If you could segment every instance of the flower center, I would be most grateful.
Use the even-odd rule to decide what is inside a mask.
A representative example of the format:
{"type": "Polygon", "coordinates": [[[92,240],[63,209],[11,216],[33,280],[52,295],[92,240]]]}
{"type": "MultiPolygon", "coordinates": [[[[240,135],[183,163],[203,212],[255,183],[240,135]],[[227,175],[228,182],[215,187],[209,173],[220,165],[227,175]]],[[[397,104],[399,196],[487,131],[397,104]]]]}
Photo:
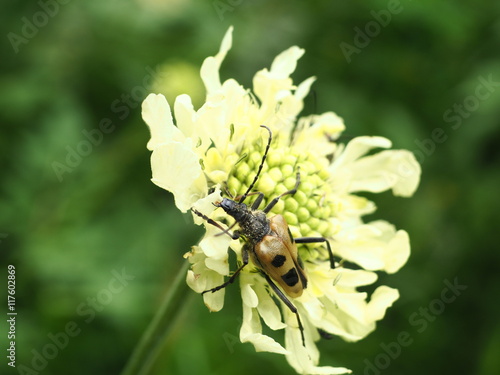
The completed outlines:
{"type": "MultiPolygon", "coordinates": [[[[297,173],[300,174],[300,184],[295,194],[283,196],[273,208],[270,214],[280,214],[284,216],[290,228],[293,237],[319,237],[332,238],[339,230],[338,221],[335,217],[340,208],[340,202],[336,200],[328,182],[328,160],[323,157],[317,157],[310,153],[299,152],[290,147],[279,147],[273,143],[269,152],[258,180],[253,189],[264,194],[265,198],[259,209],[263,209],[274,198],[294,188],[297,181],[297,173]]],[[[242,155],[246,155],[234,168],[228,180],[228,188],[231,193],[236,195],[241,194],[250,186],[257,172],[262,159],[263,149],[261,144],[257,143],[252,146],[243,150],[242,155]]],[[[298,250],[303,260],[328,259],[328,254],[324,246],[318,243],[299,245],[298,250]]],[[[254,197],[249,197],[246,203],[250,205],[254,197]]]]}

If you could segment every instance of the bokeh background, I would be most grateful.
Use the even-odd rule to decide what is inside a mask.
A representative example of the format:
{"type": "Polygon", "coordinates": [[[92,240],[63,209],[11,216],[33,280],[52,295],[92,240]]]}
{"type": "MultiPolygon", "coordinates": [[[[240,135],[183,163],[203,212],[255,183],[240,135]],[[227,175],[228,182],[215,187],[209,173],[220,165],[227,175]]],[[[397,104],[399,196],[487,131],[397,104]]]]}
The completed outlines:
{"type": "MultiPolygon", "coordinates": [[[[233,77],[250,88],[254,72],[270,65],[275,55],[294,44],[307,49],[293,77],[296,83],[314,74],[318,79],[304,109],[305,114],[334,111],[344,118],[348,136],[379,135],[392,139],[395,148],[414,150],[423,168],[421,187],[412,199],[395,198],[389,193],[370,195],[380,209],[368,219],[383,218],[410,232],[413,253],[407,265],[395,275],[380,275],[379,283],[400,289],[401,296],[371,335],[356,344],[337,339],[320,342],[321,364],[349,367],[357,374],[497,374],[500,368],[499,278],[500,98],[500,5],[499,1],[372,1],[368,2],[318,1],[198,1],[178,0],[66,1],[44,0],[3,3],[0,21],[2,31],[0,91],[1,154],[0,213],[0,312],[6,313],[7,264],[16,265],[17,365],[38,366],[41,374],[119,374],[183,263],[182,256],[202,235],[189,216],[176,211],[171,195],[150,183],[149,152],[145,146],[150,135],[140,116],[140,103],[149,92],[162,92],[172,101],[179,93],[189,93],[198,107],[205,97],[198,73],[204,57],[217,53],[222,37],[230,25],[235,26],[233,47],[222,66],[222,79],[233,77]],[[406,331],[412,340],[391,358],[383,350],[406,331]],[[465,286],[451,302],[445,291],[447,281],[465,286]],[[46,347],[58,336],[64,346],[55,353],[46,347]],[[45,349],[51,358],[45,363],[35,354],[45,349]],[[65,342],[58,333],[68,330],[76,335],[65,342]],[[91,148],[85,146],[86,136],[95,137],[91,148]]],[[[283,356],[255,352],[251,345],[237,342],[242,307],[236,286],[228,289],[225,308],[220,313],[208,313],[200,296],[188,290],[173,329],[152,372],[156,374],[293,374],[283,356]]],[[[7,322],[4,314],[0,324],[2,351],[0,374],[19,373],[6,365],[7,322]]]]}

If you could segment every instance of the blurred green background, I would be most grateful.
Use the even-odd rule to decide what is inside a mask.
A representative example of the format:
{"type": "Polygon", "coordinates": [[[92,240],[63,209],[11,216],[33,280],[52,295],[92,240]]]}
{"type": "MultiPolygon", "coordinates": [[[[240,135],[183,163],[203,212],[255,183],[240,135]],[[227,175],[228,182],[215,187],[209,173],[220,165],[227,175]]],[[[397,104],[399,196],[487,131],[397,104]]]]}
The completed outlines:
{"type": "MultiPolygon", "coordinates": [[[[410,232],[413,253],[407,265],[395,275],[380,275],[379,283],[398,288],[401,296],[374,333],[359,343],[346,343],[339,339],[320,342],[321,364],[349,367],[357,374],[497,374],[500,367],[500,294],[498,241],[500,170],[500,3],[496,1],[307,1],[189,1],[185,0],[81,1],[4,2],[0,20],[2,30],[0,91],[1,157],[0,231],[1,285],[6,285],[8,264],[16,265],[17,365],[38,366],[41,374],[118,374],[154,314],[188,251],[202,234],[189,217],[177,211],[171,195],[150,183],[149,151],[145,147],[150,135],[140,116],[140,103],[149,92],[163,92],[170,101],[182,92],[191,94],[197,107],[204,97],[198,72],[204,57],[215,54],[229,25],[235,26],[233,47],[222,67],[222,79],[233,77],[249,88],[254,72],[270,65],[275,55],[294,44],[307,49],[293,77],[296,83],[315,74],[314,94],[306,99],[304,114],[334,111],[345,119],[347,136],[380,135],[392,139],[395,148],[414,150],[423,168],[421,187],[412,199],[395,198],[389,193],[370,195],[380,209],[368,219],[383,218],[410,232]],[[390,358],[384,350],[405,331],[412,342],[390,358]],[[466,286],[453,301],[442,302],[446,281],[466,286]],[[55,353],[50,350],[51,337],[59,337],[61,348],[55,353]],[[35,354],[45,350],[50,359],[45,363],[35,354]],[[65,341],[59,333],[67,330],[76,334],[65,341]],[[94,138],[93,146],[85,148],[86,136],[94,138]]],[[[224,310],[210,314],[196,293],[186,291],[186,303],[152,373],[156,374],[293,374],[283,356],[255,352],[251,345],[236,343],[242,309],[237,287],[228,289],[224,310]]],[[[5,355],[8,328],[4,314],[0,324],[2,351],[5,355]]],[[[1,311],[6,311],[6,286],[0,291],[1,311]]],[[[19,373],[7,366],[3,354],[0,373],[19,373]]]]}

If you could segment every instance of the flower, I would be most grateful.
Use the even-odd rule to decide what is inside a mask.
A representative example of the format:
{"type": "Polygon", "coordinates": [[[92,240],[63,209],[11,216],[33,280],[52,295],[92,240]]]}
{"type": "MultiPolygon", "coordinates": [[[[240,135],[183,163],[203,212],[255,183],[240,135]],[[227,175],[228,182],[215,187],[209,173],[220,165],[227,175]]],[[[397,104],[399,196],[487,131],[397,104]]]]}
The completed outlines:
{"type": "MultiPolygon", "coordinates": [[[[267,134],[259,125],[264,124],[272,130],[273,139],[268,156],[254,190],[265,194],[265,202],[293,188],[296,182],[296,172],[300,169],[301,182],[295,195],[286,195],[275,205],[270,214],[283,214],[294,237],[326,237],[331,243],[335,256],[342,260],[333,270],[330,265],[328,253],[323,244],[300,244],[298,248],[308,280],[308,286],[300,297],[292,299],[304,325],[304,344],[301,338],[296,317],[284,303],[276,299],[273,291],[252,262],[238,275],[243,305],[243,321],[240,333],[241,342],[251,342],[257,351],[266,351],[283,354],[299,374],[343,374],[351,371],[344,367],[319,366],[319,353],[315,343],[321,338],[318,329],[352,342],[362,339],[375,329],[376,324],[399,296],[398,290],[380,285],[370,296],[357,288],[376,283],[378,270],[393,274],[405,264],[410,254],[409,235],[385,221],[364,222],[362,217],[375,211],[375,203],[355,193],[392,190],[394,195],[409,197],[415,192],[420,178],[420,167],[412,153],[404,150],[391,150],[391,141],[382,137],[356,137],[344,145],[338,140],[345,127],[342,119],[332,112],[298,118],[303,106],[303,101],[315,79],[311,77],[295,87],[290,76],[304,50],[293,46],[277,56],[269,69],[260,70],[253,79],[253,91],[243,87],[235,79],[220,80],[219,68],[232,44],[232,27],[223,39],[219,52],[202,63],[201,76],[206,88],[206,101],[199,110],[194,109],[189,96],[180,94],[174,102],[175,127],[169,105],[162,95],[150,94],[143,103],[143,117],[152,132],[147,147],[151,150],[152,182],[174,194],[176,206],[184,213],[193,208],[214,220],[228,226],[232,224],[225,212],[212,204],[221,200],[223,194],[235,196],[244,192],[254,179],[266,148],[267,134]],[[284,345],[263,333],[263,323],[272,330],[285,330],[284,345]]],[[[186,256],[192,265],[187,275],[187,284],[198,293],[221,285],[231,272],[228,259],[228,247],[234,252],[241,263],[242,240],[232,240],[228,235],[215,236],[221,230],[194,214],[195,223],[206,226],[206,235],[186,256]]],[[[213,293],[202,294],[205,304],[212,312],[223,309],[225,289],[213,293]]]]}

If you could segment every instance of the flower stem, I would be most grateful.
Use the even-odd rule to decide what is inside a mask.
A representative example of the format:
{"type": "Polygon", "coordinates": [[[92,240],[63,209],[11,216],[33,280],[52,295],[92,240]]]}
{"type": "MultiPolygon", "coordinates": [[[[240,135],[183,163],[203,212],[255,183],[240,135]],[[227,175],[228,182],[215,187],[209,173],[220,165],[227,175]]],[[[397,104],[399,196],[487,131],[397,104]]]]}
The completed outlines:
{"type": "Polygon", "coordinates": [[[189,289],[185,280],[187,271],[190,265],[189,261],[185,261],[175,277],[159,309],[138,343],[121,374],[122,375],[146,375],[152,367],[161,348],[174,325],[177,315],[182,309],[182,301],[185,300],[186,293],[189,289]]]}

